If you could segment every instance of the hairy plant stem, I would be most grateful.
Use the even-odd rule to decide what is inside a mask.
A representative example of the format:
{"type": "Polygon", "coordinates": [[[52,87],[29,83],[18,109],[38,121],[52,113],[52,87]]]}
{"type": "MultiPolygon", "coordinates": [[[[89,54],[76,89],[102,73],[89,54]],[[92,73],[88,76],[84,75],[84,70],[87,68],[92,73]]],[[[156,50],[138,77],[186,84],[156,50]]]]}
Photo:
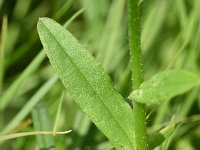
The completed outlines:
{"type": "MultiPolygon", "coordinates": [[[[130,61],[132,73],[132,86],[133,90],[137,89],[143,81],[142,63],[141,56],[142,56],[140,43],[141,43],[140,39],[141,35],[140,30],[140,25],[139,6],[139,0],[128,0],[128,31],[129,41],[130,57],[130,61]]],[[[134,149],[137,150],[146,150],[148,149],[147,138],[146,127],[145,123],[146,119],[145,112],[145,105],[137,102],[133,101],[133,113],[135,121],[134,134],[135,134],[134,149]]]]}

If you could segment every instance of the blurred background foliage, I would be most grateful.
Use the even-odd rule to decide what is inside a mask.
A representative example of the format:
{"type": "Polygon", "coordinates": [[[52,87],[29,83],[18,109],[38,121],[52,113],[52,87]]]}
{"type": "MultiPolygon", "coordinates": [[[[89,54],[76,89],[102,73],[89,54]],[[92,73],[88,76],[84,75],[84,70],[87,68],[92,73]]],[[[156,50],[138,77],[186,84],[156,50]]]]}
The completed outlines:
{"type": "MultiPolygon", "coordinates": [[[[129,65],[129,57],[127,31],[127,9],[125,0],[56,0],[0,0],[0,23],[1,27],[0,64],[0,130],[1,134],[30,131],[34,130],[35,122],[46,123],[44,130],[52,130],[62,93],[64,91],[64,97],[57,124],[57,130],[62,131],[72,129],[72,133],[65,135],[56,136],[52,139],[56,146],[47,149],[54,149],[65,150],[63,149],[76,150],[80,149],[89,150],[99,150],[112,149],[111,145],[106,138],[80,109],[74,102],[71,97],[54,75],[55,74],[47,59],[42,51],[42,46],[38,36],[36,25],[39,17],[51,17],[62,25],[84,7],[84,11],[74,19],[67,28],[95,57],[98,62],[102,64],[104,68],[113,81],[116,88],[128,102],[128,96],[131,90],[130,81],[131,72],[129,65]],[[34,113],[33,108],[38,109],[38,113],[44,114],[46,119],[34,118],[34,113]]],[[[156,73],[166,69],[175,68],[187,69],[199,74],[200,70],[200,0],[144,0],[140,2],[141,14],[141,45],[143,53],[143,60],[144,80],[150,79],[156,73]]],[[[200,149],[200,114],[200,93],[198,87],[185,94],[175,97],[170,102],[162,104],[158,106],[147,106],[147,123],[149,136],[163,129],[171,128],[169,133],[167,129],[166,139],[162,145],[158,149],[192,150],[196,149],[200,149]]],[[[39,144],[33,135],[29,137],[19,138],[1,143],[1,149],[25,150],[30,149],[37,149],[39,144]]],[[[152,135],[152,140],[157,140],[152,135]]]]}

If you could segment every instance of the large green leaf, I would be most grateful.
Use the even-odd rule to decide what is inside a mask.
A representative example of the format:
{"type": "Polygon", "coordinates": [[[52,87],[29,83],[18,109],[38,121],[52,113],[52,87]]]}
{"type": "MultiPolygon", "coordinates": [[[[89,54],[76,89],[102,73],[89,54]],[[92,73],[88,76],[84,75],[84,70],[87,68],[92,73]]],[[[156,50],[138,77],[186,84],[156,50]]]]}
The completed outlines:
{"type": "Polygon", "coordinates": [[[66,88],[70,93],[74,99],[80,106],[83,110],[103,133],[107,136],[114,146],[118,149],[133,149],[134,141],[134,120],[132,110],[130,106],[124,100],[121,95],[116,92],[108,75],[104,71],[101,65],[94,61],[95,60],[87,51],[73,36],[73,35],[66,30],[60,25],[54,21],[50,19],[46,18],[41,18],[38,23],[38,30],[41,41],[53,67],[66,88]]]}
{"type": "Polygon", "coordinates": [[[134,100],[142,103],[151,104],[158,104],[164,101],[169,100],[173,97],[177,95],[181,94],[189,90],[193,87],[197,85],[198,81],[198,77],[195,74],[185,70],[168,70],[157,74],[150,80],[142,83],[139,89],[135,90],[130,94],[130,98],[134,100]]]}

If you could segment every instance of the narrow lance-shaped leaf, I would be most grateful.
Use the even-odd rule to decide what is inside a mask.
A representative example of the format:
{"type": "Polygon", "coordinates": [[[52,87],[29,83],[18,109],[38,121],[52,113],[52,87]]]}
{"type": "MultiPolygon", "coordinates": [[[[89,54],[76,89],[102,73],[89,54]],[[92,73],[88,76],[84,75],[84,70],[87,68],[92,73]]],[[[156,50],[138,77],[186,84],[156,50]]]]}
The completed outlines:
{"type": "Polygon", "coordinates": [[[140,89],[135,90],[130,94],[130,98],[142,103],[151,104],[158,104],[164,101],[169,100],[173,97],[184,93],[186,92],[198,84],[198,79],[197,75],[191,72],[184,70],[179,70],[173,69],[175,70],[169,70],[161,72],[156,75],[150,80],[143,83],[139,88],[140,89]]]}
{"type": "Polygon", "coordinates": [[[109,139],[112,143],[117,149],[133,149],[134,138],[135,134],[133,133],[134,121],[131,108],[125,101],[120,94],[118,94],[114,88],[108,75],[104,71],[101,65],[94,61],[95,60],[82,45],[80,45],[76,39],[66,30],[60,25],[54,21],[50,19],[46,18],[41,18],[38,23],[38,29],[39,35],[45,50],[49,58],[51,63],[62,82],[66,88],[70,93],[74,99],[80,106],[83,110],[97,126],[109,139]]]}

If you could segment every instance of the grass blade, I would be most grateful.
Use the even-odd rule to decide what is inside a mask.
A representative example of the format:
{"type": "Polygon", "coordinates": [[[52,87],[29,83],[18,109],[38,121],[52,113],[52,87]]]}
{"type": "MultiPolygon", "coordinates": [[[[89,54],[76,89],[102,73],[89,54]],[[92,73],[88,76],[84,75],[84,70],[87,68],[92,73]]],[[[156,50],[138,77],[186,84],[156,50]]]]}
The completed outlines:
{"type": "Polygon", "coordinates": [[[12,119],[10,123],[8,123],[6,127],[2,130],[1,134],[4,134],[15,128],[31,111],[36,104],[43,98],[46,93],[50,90],[57,80],[58,79],[57,76],[54,76],[46,82],[30,99],[24,106],[20,111],[15,117],[15,118],[12,119]]]}
{"type": "Polygon", "coordinates": [[[6,91],[2,96],[1,98],[0,105],[0,111],[4,110],[9,103],[15,95],[16,94],[18,90],[27,78],[38,68],[41,62],[45,59],[45,55],[44,51],[41,51],[37,56],[23,72],[15,81],[6,91]]]}
{"type": "MultiPolygon", "coordinates": [[[[35,131],[42,131],[47,130],[47,131],[49,130],[50,132],[51,128],[51,124],[49,116],[47,109],[47,105],[46,107],[45,103],[41,103],[37,105],[36,106],[33,110],[32,113],[33,122],[35,131]]],[[[53,135],[36,135],[37,143],[40,149],[51,149],[51,150],[55,149],[55,146],[54,139],[53,135]]]]}
{"type": "Polygon", "coordinates": [[[67,28],[72,22],[73,21],[81,14],[83,13],[86,8],[85,7],[83,8],[78,11],[68,20],[67,21],[63,26],[65,28],[67,28]]]}
{"type": "Polygon", "coordinates": [[[87,51],[84,47],[80,45],[76,39],[66,30],[60,25],[54,21],[50,19],[46,18],[41,18],[38,23],[38,31],[45,50],[50,61],[57,73],[65,87],[69,90],[70,93],[83,110],[90,118],[101,130],[110,140],[115,147],[119,149],[133,149],[134,132],[133,134],[134,121],[131,108],[125,101],[116,91],[113,86],[109,77],[104,71],[101,65],[97,64],[94,59],[87,51]]]}
{"type": "Polygon", "coordinates": [[[70,136],[73,142],[72,143],[68,145],[67,149],[80,149],[83,145],[85,139],[87,139],[87,136],[90,130],[91,126],[91,121],[85,114],[83,111],[79,110],[76,115],[74,119],[73,128],[72,127],[73,132],[72,132],[71,136],[70,136]]]}
{"type": "Polygon", "coordinates": [[[56,131],[57,130],[57,126],[58,122],[61,109],[62,104],[64,97],[64,91],[63,91],[59,102],[58,109],[56,115],[55,121],[53,129],[53,131],[56,131]]]}
{"type": "Polygon", "coordinates": [[[5,63],[5,61],[4,63],[5,57],[5,48],[7,33],[7,16],[5,16],[3,17],[2,30],[1,34],[0,47],[0,94],[3,86],[4,71],[5,63]]]}
{"type": "Polygon", "coordinates": [[[66,134],[71,132],[73,130],[70,130],[62,132],[57,132],[53,131],[55,132],[49,131],[42,131],[28,132],[18,133],[12,134],[1,136],[0,137],[0,141],[3,141],[16,138],[27,136],[38,135],[45,135],[56,134],[54,135],[62,134],[66,134]]]}

